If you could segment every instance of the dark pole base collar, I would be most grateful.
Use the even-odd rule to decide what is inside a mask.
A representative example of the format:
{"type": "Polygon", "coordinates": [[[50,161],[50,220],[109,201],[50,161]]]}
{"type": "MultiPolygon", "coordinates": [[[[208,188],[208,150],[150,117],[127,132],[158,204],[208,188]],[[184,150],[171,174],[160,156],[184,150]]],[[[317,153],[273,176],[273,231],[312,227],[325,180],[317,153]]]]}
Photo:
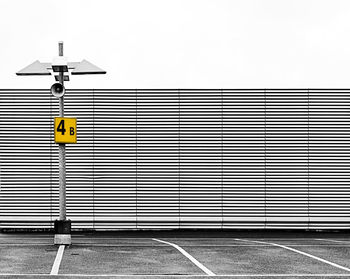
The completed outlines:
{"type": "Polygon", "coordinates": [[[54,234],[55,232],[54,244],[59,245],[71,245],[71,220],[55,220],[54,223],[54,234]]]}
{"type": "Polygon", "coordinates": [[[54,230],[55,234],[70,234],[71,232],[71,220],[55,220],[54,223],[54,230]]]}

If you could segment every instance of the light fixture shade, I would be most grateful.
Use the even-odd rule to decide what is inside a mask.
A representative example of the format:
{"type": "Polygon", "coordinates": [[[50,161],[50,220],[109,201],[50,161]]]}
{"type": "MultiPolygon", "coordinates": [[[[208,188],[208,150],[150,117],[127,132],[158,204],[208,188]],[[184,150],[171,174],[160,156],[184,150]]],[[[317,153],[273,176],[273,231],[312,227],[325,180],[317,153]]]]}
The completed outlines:
{"type": "Polygon", "coordinates": [[[105,71],[98,67],[88,61],[84,59],[78,64],[72,72],[72,75],[76,75],[93,74],[106,74],[106,71],[105,71]]]}
{"type": "Polygon", "coordinates": [[[31,64],[21,70],[16,73],[16,75],[23,76],[29,75],[27,76],[34,75],[51,75],[51,74],[47,68],[46,65],[48,63],[41,63],[38,59],[31,64]]]}

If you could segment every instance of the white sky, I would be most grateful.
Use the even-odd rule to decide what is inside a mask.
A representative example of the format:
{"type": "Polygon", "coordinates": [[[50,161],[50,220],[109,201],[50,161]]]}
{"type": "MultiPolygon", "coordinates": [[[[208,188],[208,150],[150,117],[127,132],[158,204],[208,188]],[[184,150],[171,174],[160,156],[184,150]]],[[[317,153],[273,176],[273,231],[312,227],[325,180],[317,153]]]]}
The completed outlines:
{"type": "Polygon", "coordinates": [[[167,0],[54,0],[0,0],[0,88],[49,88],[54,81],[54,77],[18,77],[14,73],[38,59],[42,62],[50,62],[58,53],[58,41],[64,40],[64,53],[70,61],[80,61],[84,58],[107,71],[107,75],[73,76],[70,82],[66,83],[66,88],[288,88],[350,88],[350,1],[324,0],[167,0]]]}

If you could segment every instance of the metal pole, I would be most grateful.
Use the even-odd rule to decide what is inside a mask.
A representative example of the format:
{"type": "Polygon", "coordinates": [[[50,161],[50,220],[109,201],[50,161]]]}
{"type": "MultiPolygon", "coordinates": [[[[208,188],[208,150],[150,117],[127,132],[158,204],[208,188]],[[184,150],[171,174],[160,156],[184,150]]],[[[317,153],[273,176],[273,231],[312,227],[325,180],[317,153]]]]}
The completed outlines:
{"type": "MultiPolygon", "coordinates": [[[[65,144],[63,143],[59,143],[59,209],[60,207],[59,216],[59,220],[64,221],[66,220],[66,167],[65,144]]],[[[64,117],[64,98],[63,96],[59,98],[59,115],[60,117],[64,117]]],[[[62,71],[60,72],[59,73],[59,81],[63,86],[64,84],[64,72],[62,71]]],[[[59,56],[63,56],[63,43],[61,40],[59,43],[59,56]]]]}

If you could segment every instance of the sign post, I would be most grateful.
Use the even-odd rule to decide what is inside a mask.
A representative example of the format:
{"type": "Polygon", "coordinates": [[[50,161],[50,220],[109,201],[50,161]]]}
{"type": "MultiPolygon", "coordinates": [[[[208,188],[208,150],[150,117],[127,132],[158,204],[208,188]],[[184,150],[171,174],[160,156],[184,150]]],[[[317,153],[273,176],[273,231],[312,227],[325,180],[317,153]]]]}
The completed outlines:
{"type": "MultiPolygon", "coordinates": [[[[59,210],[59,219],[55,221],[55,231],[54,244],[71,244],[71,222],[66,220],[66,156],[66,152],[65,143],[58,143],[59,147],[59,210]]],[[[64,95],[59,97],[59,116],[64,118],[64,95]]],[[[62,69],[63,68],[59,68],[59,82],[64,89],[64,73],[62,69]]],[[[63,42],[59,42],[59,56],[63,57],[63,42]]]]}
{"type": "Polygon", "coordinates": [[[59,157],[59,219],[54,221],[54,229],[55,235],[54,240],[54,244],[61,245],[71,245],[71,221],[67,219],[66,208],[66,152],[65,143],[77,143],[77,133],[76,118],[68,118],[64,117],[64,93],[65,95],[64,81],[69,81],[69,69],[72,75],[99,74],[106,74],[106,72],[86,60],[82,60],[81,62],[67,62],[66,57],[63,56],[63,41],[58,43],[59,47],[59,56],[54,58],[53,63],[42,63],[38,60],[16,73],[18,76],[41,75],[49,75],[57,73],[59,74],[54,76],[58,83],[53,84],[51,88],[51,94],[59,99],[59,117],[55,117],[54,124],[54,128],[55,142],[58,143],[59,157]]]}

